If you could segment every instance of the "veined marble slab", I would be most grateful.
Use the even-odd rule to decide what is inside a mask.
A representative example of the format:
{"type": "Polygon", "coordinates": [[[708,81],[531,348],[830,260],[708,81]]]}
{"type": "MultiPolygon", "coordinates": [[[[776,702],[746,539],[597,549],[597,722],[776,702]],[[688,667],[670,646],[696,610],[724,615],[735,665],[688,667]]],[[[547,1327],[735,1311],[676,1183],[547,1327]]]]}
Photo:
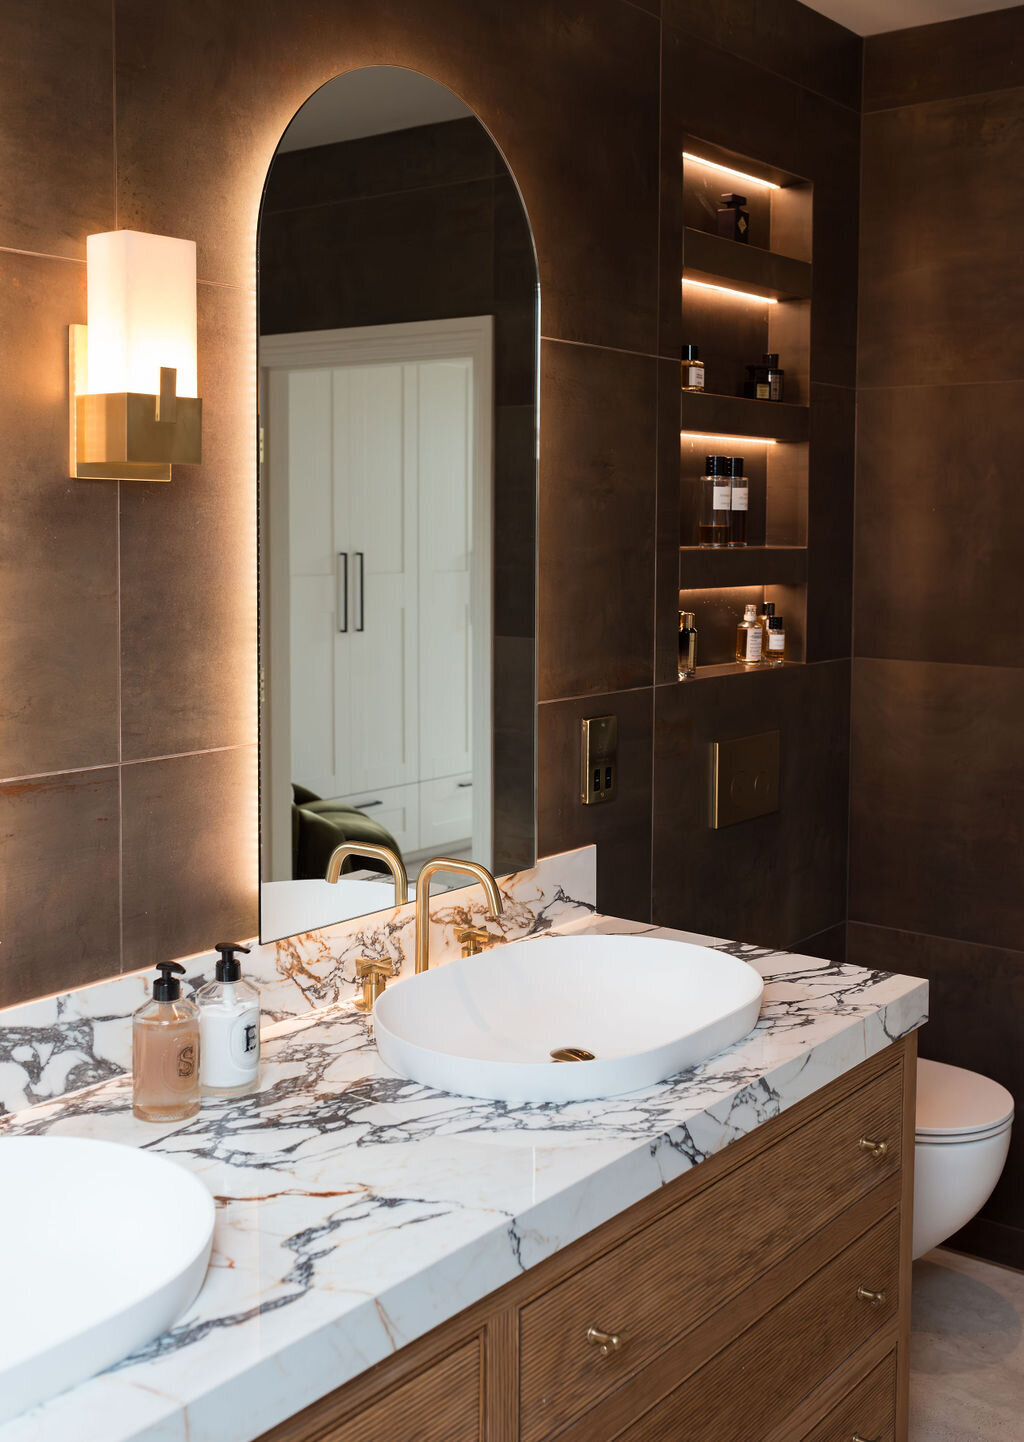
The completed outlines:
{"type": "Polygon", "coordinates": [[[134,1121],[126,1075],[0,1120],[0,1134],[87,1135],[157,1149],[204,1177],[218,1203],[212,1267],[198,1301],[174,1329],[113,1369],[0,1428],[0,1442],[249,1442],[263,1432],[480,1299],[921,1025],[926,1020],[927,982],[596,916],[562,924],[557,930],[644,933],[711,945],[747,959],[767,980],[762,1017],[751,1036],[708,1062],[646,1091],[590,1103],[515,1106],[443,1094],[393,1076],[379,1062],[363,1017],[345,1001],[281,1021],[265,1034],[263,1086],[255,1097],[206,1104],[197,1118],[165,1128],[134,1121]]]}
{"type": "MultiPolygon", "coordinates": [[[[112,978],[67,993],[0,1009],[0,1115],[75,1091],[129,1071],[131,1064],[131,1015],[149,996],[155,972],[151,969],[112,978]]],[[[363,956],[390,960],[396,976],[412,969],[414,957],[414,906],[413,902],[265,945],[251,940],[252,954],[243,960],[245,973],[260,987],[265,1024],[354,997],[356,989],[355,962],[363,956]]],[[[431,905],[430,954],[441,959],[459,954],[454,930],[467,925],[482,926],[507,940],[540,934],[554,925],[592,915],[596,906],[596,850],[593,846],[540,859],[535,867],[500,879],[505,912],[497,922],[489,918],[482,889],[477,884],[439,895],[431,905]]],[[[197,989],[214,976],[215,952],[180,958],[187,969],[186,985],[197,989]]],[[[389,877],[382,898],[391,893],[389,877]]]]}

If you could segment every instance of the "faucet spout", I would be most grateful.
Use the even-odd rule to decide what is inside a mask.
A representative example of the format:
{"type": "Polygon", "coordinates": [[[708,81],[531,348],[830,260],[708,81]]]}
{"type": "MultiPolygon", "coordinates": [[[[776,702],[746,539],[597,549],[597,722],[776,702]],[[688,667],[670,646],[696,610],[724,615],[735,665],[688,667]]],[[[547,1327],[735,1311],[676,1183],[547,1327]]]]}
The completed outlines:
{"type": "Polygon", "coordinates": [[[408,878],[406,869],[400,857],[389,848],[371,843],[344,843],[335,848],[329,859],[325,875],[326,882],[338,883],[342,864],[346,858],[357,856],[382,862],[389,868],[394,884],[394,900],[396,906],[404,905],[408,900],[408,878]]]}
{"type": "Polygon", "coordinates": [[[423,866],[417,877],[415,926],[416,936],[416,957],[415,970],[418,975],[429,968],[429,904],[431,879],[439,870],[467,876],[476,881],[484,888],[491,917],[500,917],[503,913],[503,902],[495,879],[490,871],[479,863],[438,856],[433,858],[423,866]]]}

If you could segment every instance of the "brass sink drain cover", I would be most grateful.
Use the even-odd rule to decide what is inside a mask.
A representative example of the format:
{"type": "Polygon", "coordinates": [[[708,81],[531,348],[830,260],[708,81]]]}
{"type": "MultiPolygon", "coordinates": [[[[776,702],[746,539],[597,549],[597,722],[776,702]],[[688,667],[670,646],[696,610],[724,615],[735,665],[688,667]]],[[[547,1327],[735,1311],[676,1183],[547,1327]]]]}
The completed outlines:
{"type": "Polygon", "coordinates": [[[595,1055],[588,1050],[578,1047],[569,1046],[553,1049],[549,1054],[554,1062],[575,1062],[595,1060],[595,1055]]]}

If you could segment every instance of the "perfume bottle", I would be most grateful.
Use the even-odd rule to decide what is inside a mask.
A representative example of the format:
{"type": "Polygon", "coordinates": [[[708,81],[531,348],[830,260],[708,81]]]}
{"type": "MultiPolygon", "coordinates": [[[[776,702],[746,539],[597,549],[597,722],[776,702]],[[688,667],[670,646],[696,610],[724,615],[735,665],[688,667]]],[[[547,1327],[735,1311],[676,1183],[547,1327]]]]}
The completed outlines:
{"type": "Polygon", "coordinates": [[[705,382],[705,364],[699,357],[699,347],[694,345],[683,345],[681,353],[681,389],[685,391],[703,391],[705,382]]]}
{"type": "Polygon", "coordinates": [[[767,650],[764,657],[765,663],[770,666],[780,666],[784,664],[786,656],[786,647],[784,621],[782,616],[774,615],[767,619],[767,650]]]}
{"type": "Polygon", "coordinates": [[[721,193],[722,204],[717,211],[717,229],[720,236],[728,239],[745,243],[749,241],[749,214],[744,208],[748,198],[734,193],[721,193]]]}
{"type": "Polygon", "coordinates": [[[713,547],[727,547],[729,541],[731,509],[731,483],[729,458],[722,456],[707,456],[705,460],[705,473],[701,478],[699,533],[700,546],[713,547]]]}
{"type": "Polygon", "coordinates": [[[763,635],[763,644],[762,648],[763,654],[767,649],[767,644],[768,624],[769,620],[775,613],[775,604],[767,601],[762,604],[760,619],[763,635]]]}
{"type": "Polygon", "coordinates": [[[678,680],[693,678],[696,674],[697,634],[694,612],[679,611],[678,657],[678,680]]]}
{"type": "Polygon", "coordinates": [[[744,618],[737,627],[736,661],[748,666],[759,665],[762,661],[762,629],[758,620],[757,611],[755,604],[749,604],[745,606],[744,618]]]}
{"type": "Polygon", "coordinates": [[[766,373],[766,377],[768,388],[768,400],[782,402],[784,394],[784,382],[785,372],[779,366],[779,355],[775,353],[766,353],[763,357],[763,369],[766,373]]]}
{"type": "Polygon", "coordinates": [[[748,479],[743,473],[743,458],[738,457],[729,458],[731,476],[730,501],[730,534],[728,543],[730,547],[745,547],[747,543],[747,529],[749,498],[749,486],[748,479]]]}

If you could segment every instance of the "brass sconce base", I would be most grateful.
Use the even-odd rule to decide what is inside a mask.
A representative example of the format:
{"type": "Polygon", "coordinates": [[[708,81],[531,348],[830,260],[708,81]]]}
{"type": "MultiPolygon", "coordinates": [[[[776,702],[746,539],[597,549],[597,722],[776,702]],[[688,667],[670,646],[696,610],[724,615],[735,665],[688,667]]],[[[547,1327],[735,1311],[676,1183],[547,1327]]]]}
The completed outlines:
{"type": "Polygon", "coordinates": [[[160,396],[136,393],[87,395],[87,325],[69,326],[69,402],[70,474],[71,478],[170,481],[172,464],[197,464],[201,459],[202,400],[173,395],[174,372],[162,371],[160,396]]]}

